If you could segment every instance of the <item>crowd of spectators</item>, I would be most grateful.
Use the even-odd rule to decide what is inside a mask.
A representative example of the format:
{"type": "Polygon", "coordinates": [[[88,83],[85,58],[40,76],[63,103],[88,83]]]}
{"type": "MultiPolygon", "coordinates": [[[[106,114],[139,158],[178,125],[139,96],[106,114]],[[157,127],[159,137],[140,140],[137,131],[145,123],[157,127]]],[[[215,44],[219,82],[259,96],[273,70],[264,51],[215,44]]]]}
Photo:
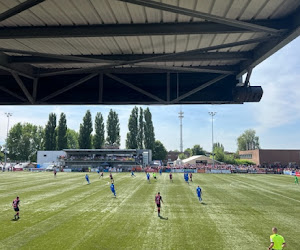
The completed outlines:
{"type": "Polygon", "coordinates": [[[68,156],[64,159],[66,160],[73,161],[77,160],[88,161],[127,161],[134,162],[138,159],[137,158],[136,156],[127,156],[109,155],[71,155],[73,156],[68,156]]]}
{"type": "Polygon", "coordinates": [[[222,164],[214,164],[216,165],[210,164],[185,164],[183,165],[169,166],[167,167],[178,169],[194,169],[215,170],[230,170],[233,172],[236,170],[243,171],[247,172],[246,171],[250,172],[259,171],[263,169],[267,171],[277,171],[277,172],[285,170],[298,170],[300,166],[296,165],[265,165],[261,166],[253,165],[242,165],[222,164]]]}

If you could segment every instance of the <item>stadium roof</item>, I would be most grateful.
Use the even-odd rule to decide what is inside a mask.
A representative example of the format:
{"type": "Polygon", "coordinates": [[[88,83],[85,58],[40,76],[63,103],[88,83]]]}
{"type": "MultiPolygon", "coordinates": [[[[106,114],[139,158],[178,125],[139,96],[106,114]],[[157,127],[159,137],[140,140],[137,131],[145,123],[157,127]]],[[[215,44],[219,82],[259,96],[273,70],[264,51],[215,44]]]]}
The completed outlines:
{"type": "Polygon", "coordinates": [[[300,1],[290,0],[148,0],[0,0],[0,104],[128,104],[240,103],[260,100],[262,96],[262,88],[250,86],[249,80],[254,67],[298,36],[300,32],[300,1]],[[247,77],[243,82],[241,76],[246,73],[247,77]]]}
{"type": "Polygon", "coordinates": [[[63,149],[63,151],[68,152],[79,152],[77,153],[84,152],[92,153],[103,152],[118,152],[116,153],[123,152],[128,152],[126,153],[130,152],[134,153],[138,150],[134,149],[63,149]]]}

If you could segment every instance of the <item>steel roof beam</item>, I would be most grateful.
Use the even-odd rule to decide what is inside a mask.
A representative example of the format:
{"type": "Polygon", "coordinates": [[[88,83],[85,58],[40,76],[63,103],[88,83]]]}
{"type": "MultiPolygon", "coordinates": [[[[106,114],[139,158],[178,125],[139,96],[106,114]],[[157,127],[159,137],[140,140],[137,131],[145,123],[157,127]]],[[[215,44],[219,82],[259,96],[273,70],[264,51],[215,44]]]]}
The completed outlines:
{"type": "Polygon", "coordinates": [[[160,103],[166,103],[166,101],[146,91],[120,78],[111,74],[106,74],[107,76],[120,83],[130,88],[135,90],[136,91],[145,95],[159,102],[160,103]]]}
{"type": "MultiPolygon", "coordinates": [[[[39,52],[23,50],[14,49],[4,48],[0,48],[0,52],[13,53],[25,54],[28,55],[37,56],[41,57],[46,58],[61,60],[71,60],[74,62],[79,62],[98,63],[111,63],[111,61],[104,60],[99,58],[100,59],[81,57],[83,56],[64,55],[55,54],[39,52]]],[[[7,60],[10,64],[11,62],[10,57],[8,57],[7,60]]]]}
{"type": "MultiPolygon", "coordinates": [[[[88,25],[66,26],[42,26],[20,27],[0,27],[0,39],[48,38],[57,38],[80,37],[104,37],[135,36],[166,35],[202,34],[219,34],[253,32],[253,31],[240,27],[236,27],[228,26],[223,23],[205,22],[196,22],[192,23],[158,23],[136,24],[122,24],[100,25],[88,25]]],[[[278,19],[276,20],[272,20],[248,21],[247,23],[257,26],[264,25],[271,29],[289,29],[289,23],[284,19],[278,19]]]]}
{"type": "Polygon", "coordinates": [[[20,65],[16,67],[9,64],[9,57],[5,54],[0,52],[0,69],[2,69],[6,71],[11,73],[15,73],[22,76],[32,79],[34,79],[33,73],[32,71],[32,67],[27,65],[26,66],[20,65]]]}
{"type": "MultiPolygon", "coordinates": [[[[171,54],[167,54],[159,56],[155,56],[155,55],[151,58],[150,58],[135,60],[107,65],[90,67],[86,68],[76,69],[72,69],[68,70],[49,73],[44,74],[39,77],[44,77],[57,75],[70,74],[84,73],[89,72],[99,72],[100,70],[109,69],[109,68],[122,66],[129,65],[133,65],[138,63],[147,62],[151,61],[151,60],[160,58],[161,59],[169,59],[177,56],[190,55],[196,53],[204,52],[209,51],[215,50],[232,47],[249,44],[258,43],[269,40],[271,38],[269,37],[261,37],[263,38],[258,38],[240,41],[231,43],[227,43],[213,46],[206,47],[198,49],[181,52],[171,54]]],[[[150,67],[150,65],[146,67],[150,67]]]]}
{"type": "Polygon", "coordinates": [[[240,71],[238,75],[238,77],[239,77],[246,73],[249,68],[253,68],[266,59],[286,45],[296,38],[300,35],[300,8],[298,8],[290,18],[291,28],[292,29],[287,32],[286,32],[279,37],[275,37],[272,39],[261,44],[253,53],[253,58],[249,60],[245,61],[240,64],[240,71]]]}
{"type": "Polygon", "coordinates": [[[79,85],[89,80],[97,75],[98,74],[91,74],[84,77],[79,80],[74,82],[63,88],[41,99],[39,102],[43,102],[53,98],[79,85]]]}
{"type": "Polygon", "coordinates": [[[168,71],[168,72],[172,70],[177,72],[181,72],[202,73],[208,73],[227,74],[234,74],[237,73],[233,70],[227,70],[215,69],[211,69],[203,67],[203,69],[200,65],[200,67],[186,67],[174,66],[156,65],[138,64],[136,64],[135,67],[140,67],[154,69],[163,69],[168,71]]]}
{"type": "Polygon", "coordinates": [[[3,86],[0,85],[0,90],[1,90],[9,94],[14,97],[15,97],[20,100],[24,102],[26,102],[26,99],[23,97],[19,95],[8,89],[3,86]]]}
{"type": "Polygon", "coordinates": [[[20,87],[27,98],[31,104],[34,104],[34,100],[32,96],[30,94],[26,87],[21,79],[16,73],[12,72],[12,76],[13,76],[20,87]]]}
{"type": "Polygon", "coordinates": [[[0,22],[5,20],[18,14],[28,9],[29,9],[34,6],[39,4],[40,3],[46,1],[44,0],[28,0],[24,2],[19,4],[16,6],[0,14],[0,22]]]}
{"type": "MultiPolygon", "coordinates": [[[[160,68],[162,67],[148,68],[140,66],[138,68],[136,65],[132,67],[126,67],[112,68],[100,70],[98,72],[99,74],[103,73],[104,74],[108,73],[115,74],[138,74],[157,73],[177,73],[176,68],[182,68],[180,67],[171,67],[170,69],[160,68]]],[[[223,66],[209,66],[191,67],[191,68],[207,70],[207,72],[211,70],[215,72],[219,71],[223,71],[229,74],[228,72],[238,72],[239,68],[235,65],[227,66],[229,65],[225,65],[223,66]]],[[[65,71],[65,69],[63,68],[53,68],[49,69],[45,68],[40,68],[38,69],[40,76],[44,76],[44,74],[46,74],[54,72],[65,71]]],[[[189,72],[184,71],[187,73],[189,72]]],[[[85,72],[88,73],[90,72],[85,72]]]]}
{"type": "Polygon", "coordinates": [[[37,92],[38,80],[39,79],[34,79],[33,82],[33,89],[32,96],[34,101],[36,101],[37,92]]]}
{"type": "MultiPolygon", "coordinates": [[[[207,61],[220,60],[224,61],[231,60],[247,60],[252,57],[252,52],[208,52],[204,53],[197,53],[189,55],[185,55],[174,57],[170,59],[161,59],[159,58],[155,59],[152,54],[123,54],[101,55],[90,55],[76,56],[76,58],[83,58],[82,62],[91,63],[95,63],[93,59],[99,60],[110,61],[129,61],[142,59],[147,58],[154,58],[151,62],[181,61],[207,61]],[[90,61],[86,59],[91,59],[90,61]]],[[[39,56],[8,56],[8,62],[12,64],[46,64],[57,63],[61,64],[68,63],[75,63],[80,60],[72,60],[72,56],[64,57],[66,56],[59,57],[55,57],[51,58],[49,53],[49,57],[39,56]]],[[[158,56],[166,55],[167,54],[154,54],[158,56]]]]}
{"type": "Polygon", "coordinates": [[[203,89],[208,87],[213,84],[223,79],[229,75],[222,75],[220,76],[219,76],[207,82],[196,88],[192,90],[187,93],[186,93],[171,101],[171,103],[175,103],[190,96],[195,93],[201,91],[199,90],[203,90],[203,89]]]}
{"type": "Polygon", "coordinates": [[[249,30],[256,32],[266,32],[270,34],[276,34],[281,31],[280,30],[250,23],[242,21],[231,19],[210,14],[197,11],[176,6],[150,0],[120,0],[118,1],[126,2],[134,4],[152,8],[160,10],[174,13],[188,16],[198,18],[205,19],[205,20],[223,24],[230,26],[244,29],[249,30]]]}

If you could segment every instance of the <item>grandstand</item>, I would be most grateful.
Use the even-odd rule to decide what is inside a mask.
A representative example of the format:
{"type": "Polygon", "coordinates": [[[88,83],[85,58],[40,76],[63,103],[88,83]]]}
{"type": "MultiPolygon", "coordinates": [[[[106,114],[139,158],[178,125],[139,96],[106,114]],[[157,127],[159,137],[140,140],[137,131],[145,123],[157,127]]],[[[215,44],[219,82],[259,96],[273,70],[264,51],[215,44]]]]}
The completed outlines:
{"type": "Polygon", "coordinates": [[[151,154],[151,150],[125,149],[65,149],[66,156],[61,159],[63,165],[67,168],[75,170],[82,170],[90,168],[98,168],[102,170],[110,168],[123,168],[127,169],[136,166],[145,165],[149,163],[152,159],[151,154]]]}

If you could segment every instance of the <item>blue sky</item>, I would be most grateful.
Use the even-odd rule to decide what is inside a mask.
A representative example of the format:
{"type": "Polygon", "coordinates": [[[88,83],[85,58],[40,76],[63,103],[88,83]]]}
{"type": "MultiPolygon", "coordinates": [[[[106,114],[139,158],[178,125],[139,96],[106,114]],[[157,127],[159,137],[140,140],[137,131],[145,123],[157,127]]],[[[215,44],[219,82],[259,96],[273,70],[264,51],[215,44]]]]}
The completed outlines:
{"type": "MultiPolygon", "coordinates": [[[[193,105],[181,106],[184,113],[183,126],[183,140],[184,148],[191,147],[196,144],[200,144],[206,151],[211,149],[211,118],[208,114],[209,111],[216,111],[214,126],[215,142],[221,142],[227,151],[237,151],[236,138],[247,129],[255,129],[260,139],[261,148],[270,149],[300,149],[300,56],[300,39],[299,37],[278,52],[254,68],[249,84],[263,86],[264,94],[260,103],[251,103],[240,105],[193,105]]],[[[0,146],[4,143],[6,135],[7,119],[4,113],[9,112],[14,113],[10,120],[10,127],[19,122],[27,122],[44,126],[47,122],[49,113],[54,112],[59,116],[62,111],[66,114],[68,127],[77,131],[85,113],[89,108],[94,119],[97,112],[102,112],[105,122],[110,108],[114,109],[119,115],[121,130],[121,147],[125,147],[128,118],[133,106],[108,106],[82,105],[80,106],[0,106],[0,146]]],[[[156,139],[161,140],[168,150],[179,149],[179,123],[178,114],[180,106],[150,106],[154,123],[156,139]]]]}

